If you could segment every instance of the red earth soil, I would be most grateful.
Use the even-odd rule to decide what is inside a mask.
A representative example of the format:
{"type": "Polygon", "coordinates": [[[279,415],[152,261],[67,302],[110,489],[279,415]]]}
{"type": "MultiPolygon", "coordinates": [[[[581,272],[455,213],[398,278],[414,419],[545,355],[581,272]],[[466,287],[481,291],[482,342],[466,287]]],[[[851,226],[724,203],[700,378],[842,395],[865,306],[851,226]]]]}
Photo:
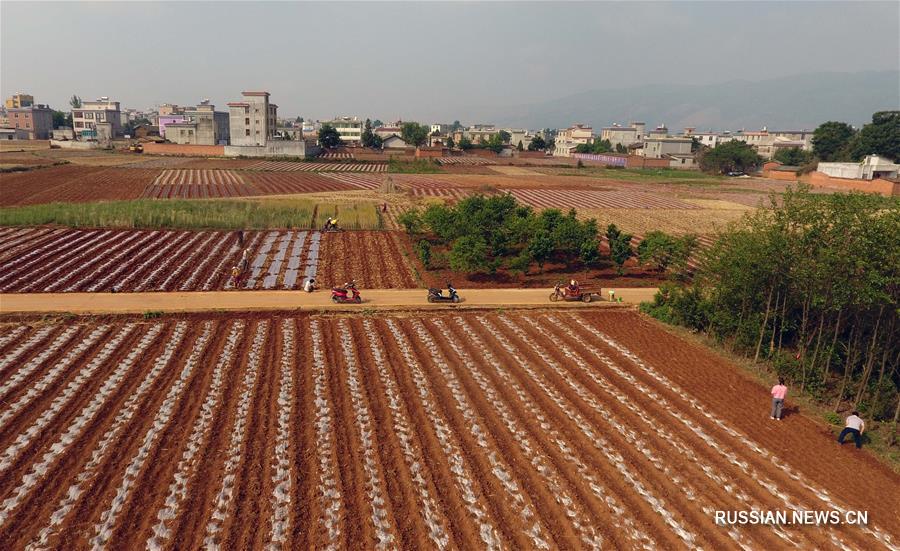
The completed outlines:
{"type": "Polygon", "coordinates": [[[898,486],[900,478],[867,453],[837,446],[829,432],[797,413],[778,423],[767,420],[768,393],[725,361],[630,312],[601,311],[572,314],[551,311],[420,314],[397,316],[193,316],[182,319],[42,322],[0,324],[0,451],[0,539],[8,547],[155,549],[217,545],[227,549],[286,548],[563,548],[891,548],[900,539],[898,486]],[[714,511],[763,510],[868,510],[868,526],[716,525],[714,511]]]}
{"type": "Polygon", "coordinates": [[[154,181],[160,171],[149,169],[130,169],[66,165],[19,173],[3,174],[0,189],[0,206],[28,205],[55,202],[85,202],[105,200],[126,200],[140,197],[145,187],[154,181]]]}
{"type": "Polygon", "coordinates": [[[172,170],[164,170],[153,183],[144,190],[142,197],[147,198],[165,199],[174,198],[223,198],[259,195],[260,191],[251,185],[248,185],[239,172],[230,170],[192,169],[176,169],[172,170]]]}
{"type": "MultiPolygon", "coordinates": [[[[230,289],[231,269],[240,262],[241,250],[238,246],[237,232],[208,231],[118,230],[54,230],[35,228],[9,230],[0,237],[0,292],[150,291],[201,290],[217,290],[230,289]]],[[[259,277],[251,278],[255,268],[251,265],[242,275],[239,288],[293,288],[302,285],[303,277],[286,280],[291,254],[302,233],[310,235],[315,232],[288,231],[246,231],[242,248],[248,249],[249,263],[261,262],[259,277]],[[289,236],[289,246],[280,263],[272,264],[278,252],[277,246],[262,255],[261,248],[267,235],[279,240],[289,236]]],[[[308,239],[296,246],[302,275],[312,239],[308,239]]]]}
{"type": "Polygon", "coordinates": [[[384,231],[346,231],[325,234],[323,238],[317,281],[323,287],[338,286],[354,278],[359,288],[413,288],[419,286],[410,263],[402,251],[398,232],[384,231]]]}
{"type": "Polygon", "coordinates": [[[243,171],[240,174],[247,183],[259,190],[261,195],[309,193],[332,191],[344,191],[360,189],[358,186],[337,180],[321,174],[300,172],[265,172],[243,171]]]}

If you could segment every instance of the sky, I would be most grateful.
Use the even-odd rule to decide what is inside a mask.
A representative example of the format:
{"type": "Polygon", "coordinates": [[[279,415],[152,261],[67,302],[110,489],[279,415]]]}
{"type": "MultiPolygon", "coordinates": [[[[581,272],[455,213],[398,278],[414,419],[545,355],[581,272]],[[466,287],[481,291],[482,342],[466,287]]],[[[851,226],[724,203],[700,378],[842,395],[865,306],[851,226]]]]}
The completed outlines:
{"type": "Polygon", "coordinates": [[[64,109],[73,93],[89,100],[106,95],[128,107],[149,108],[166,102],[189,106],[209,97],[218,107],[239,99],[241,90],[268,90],[281,115],[323,119],[339,115],[355,115],[386,120],[463,121],[494,106],[540,102],[590,90],[661,84],[708,84],[740,79],[758,80],[821,71],[850,72],[900,70],[900,2],[564,2],[422,3],[155,2],[151,3],[21,2],[0,1],[0,91],[5,98],[19,91],[33,94],[37,102],[64,109]]]}

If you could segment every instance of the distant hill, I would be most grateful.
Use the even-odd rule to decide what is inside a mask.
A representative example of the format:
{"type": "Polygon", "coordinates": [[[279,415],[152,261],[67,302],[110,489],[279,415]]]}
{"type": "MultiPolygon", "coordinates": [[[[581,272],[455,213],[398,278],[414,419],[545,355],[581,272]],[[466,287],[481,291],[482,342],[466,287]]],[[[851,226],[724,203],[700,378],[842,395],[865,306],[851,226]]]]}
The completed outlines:
{"type": "Polygon", "coordinates": [[[765,126],[771,129],[811,129],[828,120],[838,120],[860,125],[871,120],[874,111],[900,109],[900,71],[851,73],[818,73],[758,81],[737,80],[713,85],[650,85],[637,87],[588,91],[555,100],[520,106],[494,108],[480,115],[496,124],[509,127],[544,128],[561,128],[577,122],[592,124],[596,129],[617,122],[624,125],[631,121],[644,121],[649,127],[664,123],[672,132],[680,131],[686,126],[693,126],[700,130],[721,130],[758,129],[765,126]]]}

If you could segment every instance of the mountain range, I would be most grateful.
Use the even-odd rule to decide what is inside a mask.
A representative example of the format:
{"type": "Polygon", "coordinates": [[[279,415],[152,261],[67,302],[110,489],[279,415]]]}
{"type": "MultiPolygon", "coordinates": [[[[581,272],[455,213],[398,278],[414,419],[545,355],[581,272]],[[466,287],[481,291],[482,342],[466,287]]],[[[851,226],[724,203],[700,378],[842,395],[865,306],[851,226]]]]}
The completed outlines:
{"type": "Polygon", "coordinates": [[[596,129],[616,123],[625,125],[632,121],[643,121],[650,128],[664,124],[674,133],[689,125],[699,130],[755,130],[764,127],[775,130],[813,129],[824,121],[837,120],[860,126],[870,120],[875,111],[900,109],[900,71],[871,71],[855,73],[817,73],[755,81],[737,80],[709,85],[661,84],[587,91],[558,99],[525,105],[493,107],[473,110],[475,115],[499,126],[517,128],[564,128],[574,123],[590,124],[596,129]]]}

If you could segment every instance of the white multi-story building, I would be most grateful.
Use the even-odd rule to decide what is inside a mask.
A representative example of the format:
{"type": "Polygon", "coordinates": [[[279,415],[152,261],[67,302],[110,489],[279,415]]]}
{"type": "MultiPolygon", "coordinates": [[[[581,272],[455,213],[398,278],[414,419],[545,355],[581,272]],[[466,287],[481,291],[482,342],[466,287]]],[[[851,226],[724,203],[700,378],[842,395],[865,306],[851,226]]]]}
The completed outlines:
{"type": "Polygon", "coordinates": [[[643,122],[632,122],[626,127],[616,124],[612,126],[601,128],[600,140],[608,140],[614,148],[618,145],[627,146],[641,141],[644,135],[646,124],[643,122]]]}
{"type": "Polygon", "coordinates": [[[328,124],[334,127],[340,135],[342,140],[346,143],[351,144],[356,144],[361,141],[361,137],[364,127],[364,121],[356,117],[336,117],[330,121],[323,121],[323,124],[328,124]]]}
{"type": "Polygon", "coordinates": [[[664,158],[668,155],[691,155],[692,139],[687,137],[649,136],[644,138],[643,143],[643,147],[637,150],[638,154],[648,158],[664,158]]]}
{"type": "Polygon", "coordinates": [[[101,134],[110,138],[120,137],[122,133],[120,102],[112,101],[107,97],[102,97],[94,101],[83,101],[81,107],[72,109],[74,134],[78,137],[84,139],[97,139],[101,134]]]}
{"type": "Polygon", "coordinates": [[[264,145],[275,136],[277,125],[277,105],[269,102],[269,93],[264,91],[256,92],[248,92],[244,91],[242,101],[228,103],[229,113],[230,140],[232,145],[245,146],[257,146],[264,145]]]}
{"type": "Polygon", "coordinates": [[[568,128],[559,130],[556,137],[553,155],[563,157],[569,157],[577,145],[590,143],[593,139],[593,130],[591,126],[580,124],[576,124],[568,128]]]}

